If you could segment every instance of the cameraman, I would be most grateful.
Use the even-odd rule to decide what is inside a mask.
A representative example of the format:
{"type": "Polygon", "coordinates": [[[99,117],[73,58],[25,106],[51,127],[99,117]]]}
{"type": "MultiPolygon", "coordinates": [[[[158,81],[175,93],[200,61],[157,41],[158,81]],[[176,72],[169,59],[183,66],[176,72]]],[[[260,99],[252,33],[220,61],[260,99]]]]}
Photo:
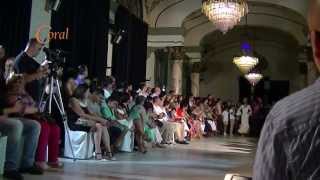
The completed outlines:
{"type": "Polygon", "coordinates": [[[26,90],[32,97],[37,103],[39,103],[41,94],[40,79],[46,76],[49,72],[48,66],[42,66],[34,59],[39,53],[42,50],[43,44],[42,44],[35,39],[37,38],[33,38],[28,41],[28,42],[25,50],[19,54],[16,58],[14,68],[15,73],[19,74],[23,74],[26,81],[28,82],[26,86],[26,90]]]}

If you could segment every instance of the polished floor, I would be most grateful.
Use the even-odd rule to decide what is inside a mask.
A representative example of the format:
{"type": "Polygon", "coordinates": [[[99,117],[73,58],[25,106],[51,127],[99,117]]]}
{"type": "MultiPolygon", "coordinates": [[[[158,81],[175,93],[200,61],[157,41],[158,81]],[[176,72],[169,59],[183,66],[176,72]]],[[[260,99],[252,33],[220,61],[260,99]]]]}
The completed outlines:
{"type": "Polygon", "coordinates": [[[63,159],[65,166],[63,170],[57,171],[47,172],[42,176],[25,176],[25,179],[36,180],[82,180],[87,179],[91,180],[98,179],[112,179],[116,180],[120,179],[139,180],[137,179],[157,180],[170,179],[168,180],[186,179],[223,180],[226,173],[235,173],[243,175],[250,176],[256,144],[256,140],[254,139],[240,137],[226,138],[216,138],[203,139],[199,141],[193,141],[191,145],[174,145],[164,149],[152,149],[145,155],[138,153],[122,153],[116,155],[118,161],[78,161],[74,164],[72,161],[63,159]]]}

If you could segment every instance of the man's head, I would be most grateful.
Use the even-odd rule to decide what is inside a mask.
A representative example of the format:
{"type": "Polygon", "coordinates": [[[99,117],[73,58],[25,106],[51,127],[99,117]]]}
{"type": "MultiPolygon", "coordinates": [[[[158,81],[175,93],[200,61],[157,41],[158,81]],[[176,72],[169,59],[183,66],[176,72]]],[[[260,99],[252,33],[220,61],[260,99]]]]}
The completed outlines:
{"type": "Polygon", "coordinates": [[[28,55],[32,57],[36,57],[40,52],[42,50],[43,44],[39,43],[36,38],[31,38],[28,42],[27,46],[26,47],[25,51],[28,55]]]}
{"type": "Polygon", "coordinates": [[[310,0],[310,6],[308,18],[308,22],[310,31],[310,34],[313,51],[314,61],[318,68],[319,71],[320,69],[320,1],[318,0],[310,0]]]}
{"type": "Polygon", "coordinates": [[[6,54],[5,49],[1,44],[0,46],[0,59],[4,58],[6,54]]]}

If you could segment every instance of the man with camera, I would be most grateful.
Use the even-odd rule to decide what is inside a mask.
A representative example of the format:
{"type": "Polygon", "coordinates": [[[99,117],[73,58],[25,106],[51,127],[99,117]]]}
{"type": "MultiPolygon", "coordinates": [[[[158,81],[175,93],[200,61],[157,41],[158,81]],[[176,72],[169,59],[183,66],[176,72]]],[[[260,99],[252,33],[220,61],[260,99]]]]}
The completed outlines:
{"type": "Polygon", "coordinates": [[[19,54],[16,58],[14,67],[15,73],[19,74],[23,74],[26,81],[28,82],[26,86],[26,90],[37,103],[39,103],[41,94],[40,79],[48,75],[49,71],[49,70],[48,66],[42,66],[33,58],[35,57],[39,54],[42,49],[43,45],[39,42],[38,42],[36,38],[33,38],[29,40],[25,50],[19,54]]]}

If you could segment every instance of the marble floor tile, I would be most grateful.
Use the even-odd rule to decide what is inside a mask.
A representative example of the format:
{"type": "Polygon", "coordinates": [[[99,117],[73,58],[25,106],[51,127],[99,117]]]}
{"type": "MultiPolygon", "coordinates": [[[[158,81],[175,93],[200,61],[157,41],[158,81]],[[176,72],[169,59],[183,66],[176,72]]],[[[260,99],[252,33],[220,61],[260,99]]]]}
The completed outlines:
{"type": "Polygon", "coordinates": [[[108,179],[115,180],[125,179],[132,180],[138,180],[142,179],[151,180],[161,180],[165,179],[172,180],[184,179],[209,180],[223,180],[226,173],[234,173],[249,176],[251,176],[252,163],[256,146],[256,139],[238,137],[226,138],[216,137],[194,141],[189,145],[176,145],[170,146],[165,149],[149,149],[148,154],[134,153],[121,153],[116,155],[117,161],[97,161],[93,160],[72,162],[72,160],[62,159],[65,165],[63,170],[46,172],[43,176],[34,176],[26,175],[24,179],[31,180],[83,180],[87,179],[92,180],[108,179]]]}

